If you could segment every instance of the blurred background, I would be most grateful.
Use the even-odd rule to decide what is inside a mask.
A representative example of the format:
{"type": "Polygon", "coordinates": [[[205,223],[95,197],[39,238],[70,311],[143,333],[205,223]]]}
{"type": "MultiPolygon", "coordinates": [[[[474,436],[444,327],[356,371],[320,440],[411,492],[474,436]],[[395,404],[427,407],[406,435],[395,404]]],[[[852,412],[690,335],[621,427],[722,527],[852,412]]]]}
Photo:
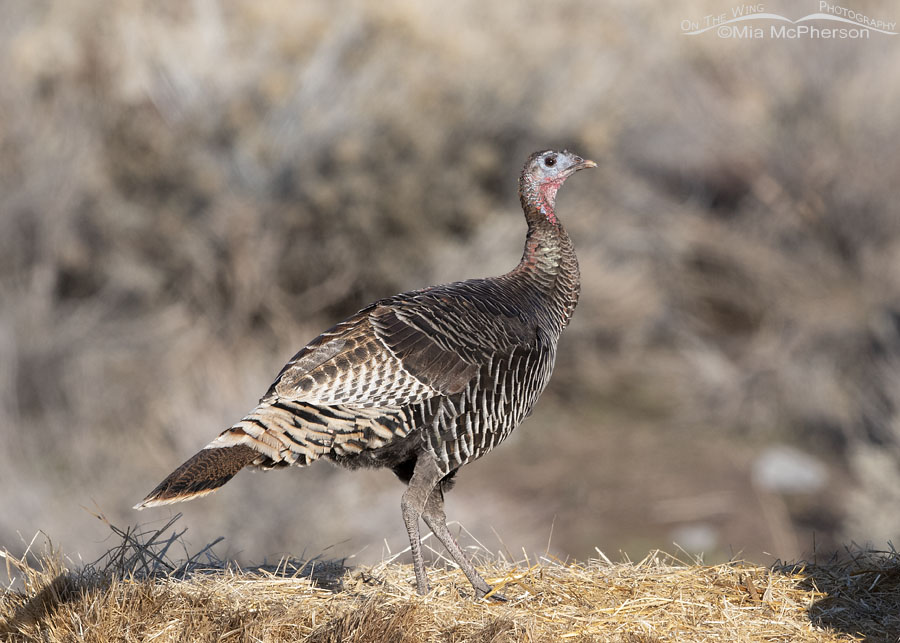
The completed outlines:
{"type": "MultiPolygon", "coordinates": [[[[157,523],[181,510],[191,548],[225,535],[218,552],[250,563],[292,554],[376,562],[408,545],[400,516],[401,484],[387,471],[344,472],[324,462],[304,470],[241,474],[218,493],[195,502],[136,513],[130,508],[186,458],[253,407],[289,356],[318,333],[376,298],[431,284],[506,272],[520,257],[525,227],[516,195],[516,178],[528,153],[565,146],[599,162],[599,171],[580,173],[561,191],[557,208],[577,247],[584,277],[581,304],[559,348],[556,374],[533,415],[499,450],[465,468],[448,500],[448,513],[490,551],[571,556],[643,557],[650,548],[703,553],[708,562],[739,556],[763,563],[830,551],[852,541],[883,547],[900,533],[900,164],[900,37],[872,33],[870,40],[745,40],[683,35],[681,22],[732,10],[728,2],[572,1],[502,3],[395,0],[376,2],[70,0],[66,2],[1,0],[0,5],[0,529],[0,545],[19,553],[40,529],[71,557],[94,558],[110,546],[109,530],[84,508],[103,512],[114,524],[157,523]]],[[[900,10],[889,2],[853,2],[854,10],[898,22],[900,10]]],[[[794,18],[819,9],[785,1],[764,8],[794,18]]]]}

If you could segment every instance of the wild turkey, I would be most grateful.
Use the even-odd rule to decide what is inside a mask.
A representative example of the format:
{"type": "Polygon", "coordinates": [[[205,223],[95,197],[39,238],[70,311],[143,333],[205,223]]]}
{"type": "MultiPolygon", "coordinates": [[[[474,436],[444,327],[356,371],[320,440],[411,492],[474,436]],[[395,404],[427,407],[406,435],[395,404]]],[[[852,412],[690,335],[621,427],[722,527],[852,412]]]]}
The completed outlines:
{"type": "Polygon", "coordinates": [[[567,151],[543,151],[530,155],[519,178],[519,195],[528,225],[523,257],[518,266],[504,276],[459,282],[408,292],[375,302],[316,338],[291,359],[255,409],[173,472],[135,508],[139,509],[186,500],[213,492],[247,465],[265,468],[309,464],[321,458],[349,467],[389,467],[408,487],[401,499],[402,514],[409,536],[419,594],[429,592],[419,533],[419,517],[423,518],[463,571],[480,599],[491,589],[459,547],[446,525],[442,494],[451,488],[458,468],[495,448],[529,413],[551,376],[558,338],[574,312],[579,292],[579,271],[573,245],[554,211],[557,189],[576,171],[597,165],[567,151]]]}

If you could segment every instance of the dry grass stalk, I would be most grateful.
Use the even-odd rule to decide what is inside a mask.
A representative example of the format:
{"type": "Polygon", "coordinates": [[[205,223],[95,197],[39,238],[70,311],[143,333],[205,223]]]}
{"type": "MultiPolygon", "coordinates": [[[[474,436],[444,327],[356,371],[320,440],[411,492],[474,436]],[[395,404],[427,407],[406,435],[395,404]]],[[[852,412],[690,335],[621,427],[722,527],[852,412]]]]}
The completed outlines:
{"type": "Polygon", "coordinates": [[[468,584],[458,569],[431,569],[434,591],[424,598],[415,595],[412,567],[389,561],[375,567],[351,569],[339,562],[284,560],[276,566],[243,569],[216,559],[209,545],[180,564],[173,563],[167,554],[184,531],[163,536],[178,516],[156,531],[112,528],[123,540],[96,563],[70,570],[48,542],[45,553],[17,558],[4,552],[8,574],[19,581],[21,589],[8,588],[0,600],[0,633],[11,641],[366,641],[500,641],[817,641],[888,640],[898,627],[900,565],[895,552],[859,552],[843,561],[768,568],[736,562],[712,566],[685,563],[655,551],[639,562],[612,563],[607,557],[578,564],[545,558],[516,564],[482,556],[480,563],[486,578],[507,596],[507,602],[472,602],[468,584]]]}

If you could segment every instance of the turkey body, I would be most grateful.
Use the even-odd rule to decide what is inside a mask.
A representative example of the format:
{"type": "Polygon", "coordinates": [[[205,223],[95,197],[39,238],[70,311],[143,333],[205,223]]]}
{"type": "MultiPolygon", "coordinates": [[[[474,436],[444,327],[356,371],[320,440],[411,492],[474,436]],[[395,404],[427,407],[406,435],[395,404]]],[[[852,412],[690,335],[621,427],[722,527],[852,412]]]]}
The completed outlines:
{"type": "Polygon", "coordinates": [[[320,457],[349,466],[375,466],[393,468],[406,481],[421,450],[431,454],[445,475],[485,453],[505,438],[527,415],[551,376],[557,337],[547,333],[537,321],[536,311],[517,310],[502,302],[510,286],[486,279],[451,284],[399,295],[372,305],[318,337],[290,361],[255,411],[226,435],[232,444],[237,434],[263,454],[258,465],[307,464],[320,457]],[[264,439],[274,434],[284,438],[275,443],[264,439]]]}
{"type": "Polygon", "coordinates": [[[284,367],[257,407],[166,478],[137,508],[185,500],[214,491],[246,465],[267,468],[309,464],[321,458],[348,467],[387,467],[409,485],[401,504],[413,555],[418,592],[428,592],[418,528],[419,517],[424,518],[472,583],[479,597],[491,591],[448,532],[442,498],[460,467],[490,451],[527,417],[551,377],[558,339],[574,311],[579,291],[578,265],[570,239],[554,213],[556,189],[574,171],[595,165],[570,153],[547,151],[531,155],[519,180],[519,193],[529,227],[522,260],[510,273],[494,278],[469,280],[407,292],[374,303],[326,331],[298,352],[284,367]]]}

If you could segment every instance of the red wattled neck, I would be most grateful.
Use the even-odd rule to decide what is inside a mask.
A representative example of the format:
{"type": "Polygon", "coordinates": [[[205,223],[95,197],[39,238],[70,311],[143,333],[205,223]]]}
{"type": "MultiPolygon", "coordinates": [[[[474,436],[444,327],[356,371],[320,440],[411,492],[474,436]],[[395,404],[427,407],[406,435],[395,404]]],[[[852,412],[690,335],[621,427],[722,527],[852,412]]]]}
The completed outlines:
{"type": "Polygon", "coordinates": [[[519,186],[520,201],[528,224],[528,228],[523,255],[519,264],[508,276],[531,288],[537,288],[546,304],[544,309],[552,311],[552,326],[558,331],[567,324],[577,303],[580,285],[578,264],[570,238],[555,213],[556,193],[566,178],[538,182],[527,170],[520,175],[519,186]]]}
{"type": "Polygon", "coordinates": [[[577,302],[580,282],[578,266],[573,247],[568,235],[555,213],[555,196],[564,179],[539,184],[523,174],[520,184],[520,197],[528,225],[528,229],[522,258],[519,264],[509,275],[530,289],[535,287],[540,294],[544,312],[550,311],[548,325],[558,333],[568,323],[577,302]]]}
{"type": "Polygon", "coordinates": [[[565,179],[563,178],[540,183],[527,173],[522,175],[519,186],[520,200],[530,228],[545,222],[558,226],[559,222],[555,214],[555,201],[557,192],[565,179]]]}

